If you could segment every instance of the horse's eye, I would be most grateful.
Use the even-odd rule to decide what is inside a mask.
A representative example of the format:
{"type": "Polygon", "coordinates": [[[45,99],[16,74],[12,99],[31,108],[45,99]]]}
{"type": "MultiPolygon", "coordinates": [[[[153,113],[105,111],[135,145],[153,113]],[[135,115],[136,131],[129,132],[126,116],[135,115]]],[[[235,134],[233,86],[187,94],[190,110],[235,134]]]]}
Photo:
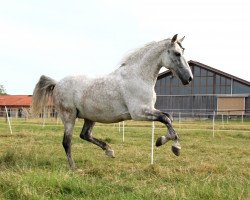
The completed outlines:
{"type": "Polygon", "coordinates": [[[178,57],[182,56],[181,55],[181,53],[177,52],[173,53],[178,57]]]}

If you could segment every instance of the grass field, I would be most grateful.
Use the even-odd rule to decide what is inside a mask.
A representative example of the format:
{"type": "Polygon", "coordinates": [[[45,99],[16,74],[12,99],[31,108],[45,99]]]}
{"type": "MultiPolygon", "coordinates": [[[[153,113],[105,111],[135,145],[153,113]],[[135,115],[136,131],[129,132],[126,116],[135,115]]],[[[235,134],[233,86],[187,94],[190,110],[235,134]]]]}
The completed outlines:
{"type": "MultiPolygon", "coordinates": [[[[118,132],[118,126],[97,124],[93,132],[94,136],[101,138],[109,143],[115,151],[116,159],[107,158],[101,149],[79,138],[82,121],[78,122],[74,132],[72,151],[77,168],[75,171],[69,170],[64,151],[61,144],[63,128],[61,124],[57,125],[53,122],[47,122],[43,128],[40,121],[12,121],[13,135],[10,134],[7,123],[1,118],[0,128],[0,199],[115,199],[202,199],[250,199],[250,122],[233,121],[223,125],[218,121],[216,125],[215,138],[212,137],[212,126],[211,121],[185,121],[180,123],[176,122],[175,127],[181,137],[182,152],[178,158],[171,151],[171,142],[161,147],[154,149],[154,164],[150,166],[151,138],[151,123],[126,121],[124,144],[122,141],[122,134],[118,132]]],[[[166,129],[157,122],[155,132],[155,139],[165,133],[166,129]]]]}

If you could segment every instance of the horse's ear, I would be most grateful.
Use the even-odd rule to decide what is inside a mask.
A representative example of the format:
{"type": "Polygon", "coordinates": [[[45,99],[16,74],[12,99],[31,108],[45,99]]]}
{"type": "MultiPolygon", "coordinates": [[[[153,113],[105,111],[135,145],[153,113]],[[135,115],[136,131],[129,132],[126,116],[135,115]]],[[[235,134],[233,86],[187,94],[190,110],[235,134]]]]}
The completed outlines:
{"type": "Polygon", "coordinates": [[[175,34],[171,40],[171,43],[175,43],[177,40],[177,38],[178,34],[175,34]]]}
{"type": "Polygon", "coordinates": [[[180,43],[182,43],[185,37],[185,36],[180,39],[179,40],[180,43]]]}

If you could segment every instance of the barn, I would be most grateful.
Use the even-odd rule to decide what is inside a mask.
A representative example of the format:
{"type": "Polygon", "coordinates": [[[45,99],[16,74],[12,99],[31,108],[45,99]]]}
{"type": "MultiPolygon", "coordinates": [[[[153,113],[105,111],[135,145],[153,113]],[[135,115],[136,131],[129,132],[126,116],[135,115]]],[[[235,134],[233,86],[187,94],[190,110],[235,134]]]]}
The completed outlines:
{"type": "Polygon", "coordinates": [[[199,115],[203,114],[209,116],[210,113],[216,112],[216,114],[234,116],[245,115],[250,114],[250,82],[201,63],[190,60],[189,64],[193,73],[194,77],[193,81],[187,86],[182,85],[181,81],[170,72],[172,71],[166,71],[160,74],[159,75],[156,83],[155,90],[157,95],[156,108],[166,112],[171,112],[175,115],[179,113],[184,113],[187,115],[199,115]]]}
{"type": "MultiPolygon", "coordinates": [[[[30,110],[32,103],[32,95],[0,95],[0,117],[6,117],[6,108],[8,112],[8,116],[16,118],[26,118],[31,116],[30,110]]],[[[53,117],[57,114],[55,114],[55,109],[51,106],[50,102],[49,104],[40,116],[42,117],[44,114],[48,117],[53,117]]]]}
{"type": "Polygon", "coordinates": [[[5,108],[7,109],[8,113],[9,116],[14,117],[27,117],[29,114],[29,110],[32,103],[32,95],[0,95],[0,116],[6,116],[6,112],[5,108]]]}

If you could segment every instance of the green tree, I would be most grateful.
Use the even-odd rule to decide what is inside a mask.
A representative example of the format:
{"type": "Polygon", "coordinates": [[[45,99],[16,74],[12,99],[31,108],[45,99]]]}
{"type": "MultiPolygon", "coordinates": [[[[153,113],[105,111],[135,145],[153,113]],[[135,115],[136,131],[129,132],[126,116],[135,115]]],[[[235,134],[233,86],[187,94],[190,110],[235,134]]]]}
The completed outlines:
{"type": "Polygon", "coordinates": [[[3,85],[0,85],[0,95],[6,94],[6,91],[3,85]]]}

